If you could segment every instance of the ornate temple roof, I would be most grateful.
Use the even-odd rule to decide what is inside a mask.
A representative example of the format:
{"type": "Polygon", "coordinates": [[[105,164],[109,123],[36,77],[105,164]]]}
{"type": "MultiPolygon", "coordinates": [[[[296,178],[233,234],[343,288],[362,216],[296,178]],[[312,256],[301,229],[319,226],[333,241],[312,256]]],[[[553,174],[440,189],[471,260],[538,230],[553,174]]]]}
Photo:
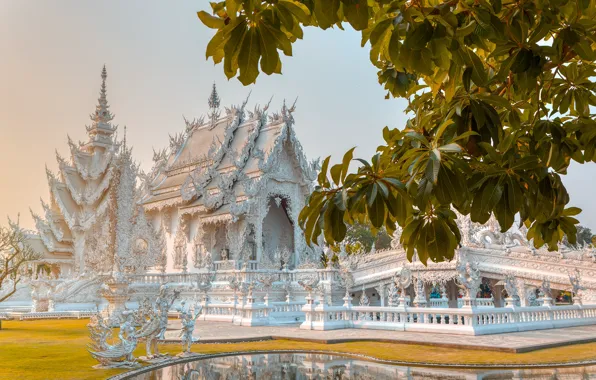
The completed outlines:
{"type": "Polygon", "coordinates": [[[215,85],[208,100],[209,114],[193,121],[185,120],[186,126],[184,133],[171,136],[169,149],[154,153],[154,166],[151,173],[143,176],[145,192],[142,202],[147,210],[157,210],[173,206],[180,207],[183,213],[199,213],[213,216],[222,214],[237,213],[241,211],[240,205],[252,189],[275,168],[274,162],[282,157],[291,157],[298,174],[293,180],[308,187],[315,177],[316,163],[307,161],[295,136],[293,128],[294,120],[292,114],[295,107],[288,108],[285,103],[279,113],[268,114],[269,104],[262,108],[256,105],[253,111],[246,110],[247,99],[239,106],[226,107],[223,113],[219,108],[220,101],[215,85]]]}
{"type": "Polygon", "coordinates": [[[59,170],[56,174],[46,167],[51,202],[47,203],[42,200],[44,215],[40,216],[31,211],[41,240],[48,253],[73,253],[73,231],[78,230],[84,231],[90,228],[98,217],[105,212],[109,199],[108,190],[112,177],[112,164],[121,144],[117,143],[114,135],[118,127],[110,124],[114,116],[109,110],[106,85],[107,73],[104,65],[101,75],[102,81],[98,103],[94,111],[90,116],[92,124],[86,127],[88,138],[86,142],[76,143],[68,136],[68,144],[70,152],[70,158],[64,158],[57,151],[56,156],[59,170]]]}

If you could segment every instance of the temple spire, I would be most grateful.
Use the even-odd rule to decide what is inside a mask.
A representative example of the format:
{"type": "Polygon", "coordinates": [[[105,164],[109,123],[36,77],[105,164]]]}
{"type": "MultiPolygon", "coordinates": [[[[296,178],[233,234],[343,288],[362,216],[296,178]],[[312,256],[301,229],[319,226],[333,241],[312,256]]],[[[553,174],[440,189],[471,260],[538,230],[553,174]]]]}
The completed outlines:
{"type": "Polygon", "coordinates": [[[114,116],[109,109],[110,108],[107,100],[107,88],[106,84],[107,78],[107,73],[106,66],[104,65],[101,72],[102,84],[101,82],[100,92],[97,105],[94,113],[90,115],[92,121],[92,125],[87,127],[87,131],[89,135],[90,139],[89,143],[94,143],[91,145],[100,144],[113,144],[112,137],[117,127],[112,125],[111,122],[113,120],[114,116]]]}
{"type": "Polygon", "coordinates": [[[214,81],[211,94],[208,99],[209,112],[208,116],[209,116],[211,128],[215,127],[215,124],[221,113],[219,109],[221,100],[217,92],[216,85],[214,81]]]}
{"type": "Polygon", "coordinates": [[[212,91],[210,96],[208,99],[208,103],[210,111],[213,111],[219,109],[221,100],[217,92],[216,85],[214,81],[212,88],[212,91]]]}

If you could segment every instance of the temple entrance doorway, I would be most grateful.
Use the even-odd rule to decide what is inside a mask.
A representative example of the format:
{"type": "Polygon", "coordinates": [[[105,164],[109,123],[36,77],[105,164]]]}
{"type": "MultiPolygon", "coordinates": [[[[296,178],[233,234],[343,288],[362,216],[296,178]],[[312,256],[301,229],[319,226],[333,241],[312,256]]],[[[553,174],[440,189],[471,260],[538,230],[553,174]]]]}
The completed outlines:
{"type": "Polygon", "coordinates": [[[264,259],[279,263],[286,256],[286,261],[291,262],[294,250],[294,228],[290,216],[289,207],[287,199],[280,196],[271,196],[268,201],[268,211],[263,221],[263,227],[262,231],[263,237],[263,251],[264,259]]]}

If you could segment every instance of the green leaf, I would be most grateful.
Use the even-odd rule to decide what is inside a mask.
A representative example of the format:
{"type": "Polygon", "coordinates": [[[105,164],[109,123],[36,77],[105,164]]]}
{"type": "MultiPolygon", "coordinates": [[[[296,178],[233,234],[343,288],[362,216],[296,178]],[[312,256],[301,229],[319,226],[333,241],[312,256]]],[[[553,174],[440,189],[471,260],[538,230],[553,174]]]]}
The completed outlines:
{"type": "Polygon", "coordinates": [[[277,5],[284,8],[287,10],[302,23],[306,25],[310,24],[310,11],[305,5],[298,1],[290,0],[279,0],[277,5]]]}
{"type": "Polygon", "coordinates": [[[562,215],[567,216],[573,216],[577,215],[581,213],[582,209],[581,209],[577,207],[571,207],[566,209],[565,209],[562,214],[562,215]]]}
{"type": "Polygon", "coordinates": [[[327,178],[327,171],[329,163],[331,156],[327,156],[324,160],[322,164],[321,169],[318,175],[318,182],[320,186],[325,187],[329,187],[330,185],[327,178]]]}
{"type": "Polygon", "coordinates": [[[435,184],[437,183],[439,171],[441,164],[441,154],[439,149],[433,149],[430,153],[430,158],[427,164],[427,168],[426,175],[427,180],[435,184]]]}
{"type": "Polygon", "coordinates": [[[229,79],[235,76],[239,67],[238,59],[241,46],[248,29],[245,17],[238,17],[226,27],[226,30],[229,26],[229,37],[225,44],[224,49],[225,56],[224,59],[224,71],[228,79],[229,79]]]}
{"type": "Polygon", "coordinates": [[[280,64],[280,60],[275,37],[271,33],[269,29],[270,28],[262,27],[258,30],[258,35],[260,38],[260,51],[262,55],[261,60],[261,69],[265,74],[270,75],[274,73],[280,64]]]}
{"type": "Polygon", "coordinates": [[[473,70],[471,76],[472,81],[479,87],[486,87],[488,80],[488,75],[485,69],[481,59],[470,49],[468,49],[468,54],[470,58],[472,65],[473,70]]]}
{"type": "Polygon", "coordinates": [[[335,24],[340,21],[338,14],[341,2],[340,0],[329,0],[325,1],[314,1],[314,12],[318,22],[319,27],[323,29],[327,29],[335,24]]]}
{"type": "Polygon", "coordinates": [[[353,157],[353,153],[355,149],[355,147],[353,147],[345,153],[342,161],[341,180],[343,182],[344,182],[348,173],[350,163],[351,163],[353,157]]]}
{"type": "Polygon", "coordinates": [[[330,170],[331,177],[333,181],[336,185],[339,185],[340,183],[341,174],[342,170],[342,165],[340,164],[335,164],[330,170]]]}
{"type": "Polygon", "coordinates": [[[470,92],[471,80],[473,69],[472,67],[467,67],[464,71],[463,76],[462,74],[462,79],[464,87],[464,88],[468,93],[470,92]]]}
{"type": "Polygon", "coordinates": [[[372,225],[376,228],[381,228],[383,225],[385,220],[386,210],[385,203],[382,197],[377,196],[371,204],[367,204],[367,210],[368,216],[372,225]]]}
{"type": "Polygon", "coordinates": [[[200,20],[208,27],[212,29],[218,29],[223,28],[225,24],[223,19],[211,15],[204,11],[198,11],[197,14],[200,20]]]}
{"type": "Polygon", "coordinates": [[[369,9],[367,0],[356,0],[348,3],[344,2],[343,5],[344,16],[353,28],[358,31],[366,29],[368,27],[369,15],[369,9]]]}
{"type": "Polygon", "coordinates": [[[258,63],[259,65],[259,59],[261,55],[260,42],[260,34],[258,28],[250,28],[247,32],[242,42],[238,57],[238,63],[240,74],[238,78],[244,86],[255,82],[259,74],[258,63]]]}
{"type": "Polygon", "coordinates": [[[406,37],[404,42],[404,46],[410,49],[415,50],[419,50],[425,47],[426,45],[432,38],[434,29],[432,25],[428,19],[424,19],[424,21],[419,25],[406,34],[406,37]]]}

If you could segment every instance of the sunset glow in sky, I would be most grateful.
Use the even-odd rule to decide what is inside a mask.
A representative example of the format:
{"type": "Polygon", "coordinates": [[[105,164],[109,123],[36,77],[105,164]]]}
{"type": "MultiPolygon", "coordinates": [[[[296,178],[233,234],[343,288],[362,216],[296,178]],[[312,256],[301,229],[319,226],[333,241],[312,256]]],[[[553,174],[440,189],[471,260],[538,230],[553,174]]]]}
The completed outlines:
{"type": "MultiPolygon", "coordinates": [[[[264,104],[273,96],[271,110],[278,111],[284,98],[291,103],[297,96],[296,131],[309,159],[330,154],[337,160],[352,146],[357,146],[356,156],[368,158],[382,141],[381,130],[385,125],[402,128],[406,119],[403,100],[384,100],[385,91],[377,83],[376,70],[368,60],[368,48],[360,48],[360,35],[352,31],[317,31],[307,28],[304,41],[295,44],[294,57],[283,57],[283,76],[260,75],[256,85],[246,88],[235,79],[228,81],[223,74],[223,68],[205,60],[205,47],[213,33],[196,18],[197,10],[208,10],[209,4],[204,0],[159,1],[155,0],[118,1],[114,0],[95,1],[65,0],[27,2],[20,0],[1,0],[0,5],[0,45],[3,49],[0,64],[0,160],[3,169],[0,178],[0,217],[7,215],[14,218],[20,213],[23,227],[34,228],[28,207],[39,213],[41,209],[39,198],[49,199],[45,165],[56,172],[55,150],[68,157],[67,134],[75,141],[86,139],[85,127],[97,102],[102,64],[106,64],[108,71],[108,99],[121,135],[127,125],[127,142],[134,147],[133,154],[144,170],[150,169],[152,150],[168,146],[168,135],[184,130],[183,115],[190,119],[206,113],[211,83],[216,82],[223,105],[240,104],[252,89],[249,110],[257,103],[264,104]]],[[[593,199],[596,186],[596,164],[571,166],[569,175],[564,178],[574,204],[585,211],[579,216],[580,222],[596,231],[596,203],[593,199]]]]}

